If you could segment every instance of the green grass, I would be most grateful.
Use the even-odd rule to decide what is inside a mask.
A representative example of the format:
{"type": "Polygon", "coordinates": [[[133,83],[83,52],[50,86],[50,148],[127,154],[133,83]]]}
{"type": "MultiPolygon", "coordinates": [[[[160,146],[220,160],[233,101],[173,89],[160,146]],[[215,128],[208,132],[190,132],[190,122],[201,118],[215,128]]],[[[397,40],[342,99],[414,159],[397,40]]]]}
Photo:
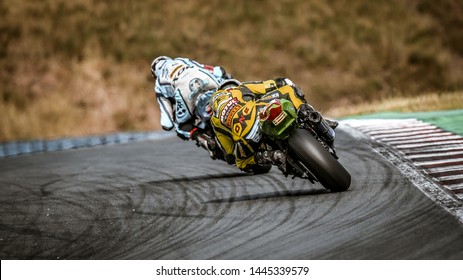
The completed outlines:
{"type": "Polygon", "coordinates": [[[412,118],[421,120],[435,125],[445,130],[461,135],[463,135],[463,126],[461,125],[463,122],[463,109],[461,110],[448,110],[444,111],[422,112],[410,112],[406,113],[402,112],[382,112],[378,113],[361,115],[344,117],[344,119],[408,119],[412,118]]]}
{"type": "Polygon", "coordinates": [[[408,97],[418,96],[425,92],[451,92],[463,89],[463,73],[462,2],[455,0],[372,1],[364,0],[284,0],[280,1],[260,0],[240,1],[202,0],[171,1],[157,0],[138,1],[80,0],[72,1],[58,0],[2,0],[0,4],[0,106],[2,114],[0,140],[59,136],[124,130],[159,129],[148,65],[157,55],[186,56],[208,64],[221,65],[241,80],[259,80],[282,76],[288,76],[305,91],[307,100],[322,111],[399,96],[408,97]]]}

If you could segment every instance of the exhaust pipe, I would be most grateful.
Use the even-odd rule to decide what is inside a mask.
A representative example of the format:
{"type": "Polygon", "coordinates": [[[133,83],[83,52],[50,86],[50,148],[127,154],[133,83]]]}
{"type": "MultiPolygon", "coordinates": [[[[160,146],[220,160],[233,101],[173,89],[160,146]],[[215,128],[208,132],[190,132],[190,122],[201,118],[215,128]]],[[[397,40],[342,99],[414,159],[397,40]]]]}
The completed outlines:
{"type": "Polygon", "coordinates": [[[311,111],[308,116],[308,120],[313,123],[316,129],[321,137],[330,144],[331,142],[332,144],[335,138],[335,133],[334,131],[329,125],[319,112],[315,111],[311,111]]]}
{"type": "Polygon", "coordinates": [[[322,117],[320,113],[316,111],[311,111],[308,116],[308,120],[313,123],[316,124],[320,123],[320,122],[322,119],[322,117]]]}

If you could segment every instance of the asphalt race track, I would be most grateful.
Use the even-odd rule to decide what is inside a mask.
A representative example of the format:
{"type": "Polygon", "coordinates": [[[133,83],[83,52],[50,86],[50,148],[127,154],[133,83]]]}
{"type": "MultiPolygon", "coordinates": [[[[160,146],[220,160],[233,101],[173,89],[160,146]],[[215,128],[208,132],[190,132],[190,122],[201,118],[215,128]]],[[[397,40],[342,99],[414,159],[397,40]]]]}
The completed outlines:
{"type": "Polygon", "coordinates": [[[275,167],[269,174],[256,176],[247,175],[222,162],[210,160],[205,152],[190,142],[184,142],[177,138],[26,155],[0,159],[0,259],[463,259],[463,224],[420,191],[394,166],[372,149],[367,141],[354,139],[341,126],[338,130],[337,146],[341,161],[353,176],[353,182],[348,192],[332,194],[319,185],[299,179],[284,178],[275,167]]]}

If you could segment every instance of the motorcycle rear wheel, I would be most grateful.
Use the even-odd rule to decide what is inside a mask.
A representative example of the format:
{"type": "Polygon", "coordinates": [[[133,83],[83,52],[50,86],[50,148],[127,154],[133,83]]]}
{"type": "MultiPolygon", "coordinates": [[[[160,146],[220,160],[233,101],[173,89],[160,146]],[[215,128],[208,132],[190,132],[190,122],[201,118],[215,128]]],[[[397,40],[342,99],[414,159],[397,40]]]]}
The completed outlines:
{"type": "Polygon", "coordinates": [[[318,140],[313,137],[310,132],[304,129],[298,129],[293,133],[288,140],[289,148],[295,153],[310,170],[319,182],[326,188],[333,192],[340,192],[345,191],[350,187],[351,177],[347,170],[320,144],[318,140]]]}

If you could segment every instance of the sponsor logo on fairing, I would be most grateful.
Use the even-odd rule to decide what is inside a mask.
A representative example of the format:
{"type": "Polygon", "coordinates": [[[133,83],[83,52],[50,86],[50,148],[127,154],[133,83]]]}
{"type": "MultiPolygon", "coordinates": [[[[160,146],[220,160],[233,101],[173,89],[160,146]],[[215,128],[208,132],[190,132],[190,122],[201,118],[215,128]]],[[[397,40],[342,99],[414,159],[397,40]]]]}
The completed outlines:
{"type": "Polygon", "coordinates": [[[272,123],[276,126],[278,125],[286,118],[287,114],[283,111],[273,120],[272,119],[272,123]]]}
{"type": "Polygon", "coordinates": [[[236,98],[232,98],[234,99],[229,100],[222,110],[220,114],[220,119],[221,123],[227,127],[231,128],[231,123],[234,115],[242,106],[238,104],[238,100],[236,98]]]}

